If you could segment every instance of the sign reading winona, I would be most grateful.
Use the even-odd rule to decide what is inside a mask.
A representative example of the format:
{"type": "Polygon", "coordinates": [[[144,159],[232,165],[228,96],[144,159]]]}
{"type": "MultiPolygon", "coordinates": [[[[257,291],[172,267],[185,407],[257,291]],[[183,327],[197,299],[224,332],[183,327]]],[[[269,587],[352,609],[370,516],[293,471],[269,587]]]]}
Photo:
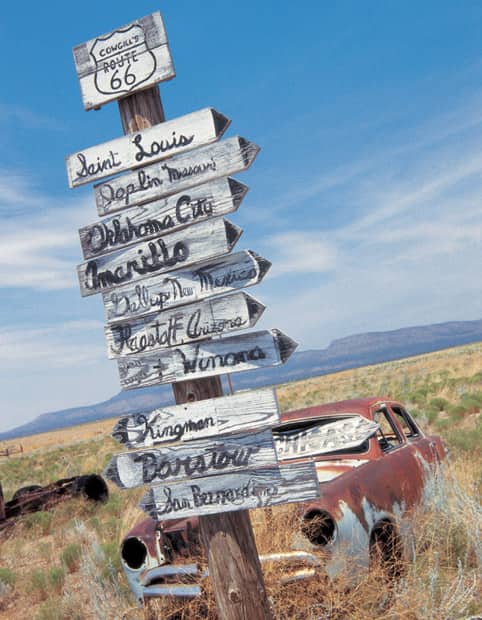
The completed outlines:
{"type": "Polygon", "coordinates": [[[145,243],[140,243],[81,264],[77,268],[82,297],[91,295],[127,282],[137,281],[153,274],[167,272],[184,263],[187,265],[229,252],[241,236],[241,229],[223,218],[219,218],[214,220],[200,223],[185,230],[172,233],[145,243]]]}
{"type": "Polygon", "coordinates": [[[237,372],[278,365],[286,362],[298,344],[278,330],[269,330],[212,340],[191,345],[184,345],[160,351],[156,354],[146,354],[136,357],[131,356],[118,359],[118,365],[121,385],[123,389],[130,389],[163,383],[167,383],[228,373],[237,372]]]}
{"type": "Polygon", "coordinates": [[[246,169],[251,165],[259,151],[259,147],[243,138],[237,136],[175,156],[164,162],[153,164],[133,172],[122,175],[111,180],[94,186],[98,213],[102,216],[126,207],[151,201],[195,186],[218,178],[235,174],[246,169]]]}
{"type": "Polygon", "coordinates": [[[74,187],[167,158],[175,154],[201,146],[217,140],[227,128],[231,121],[210,107],[201,110],[170,121],[158,124],[139,132],[130,134],[102,144],[82,150],[67,157],[66,164],[70,187],[74,187]]]}
{"type": "Polygon", "coordinates": [[[264,305],[245,293],[237,293],[192,304],[127,322],[120,322],[105,328],[108,347],[108,356],[112,358],[155,351],[161,349],[218,336],[254,326],[265,309],[264,305]]]}
{"type": "Polygon", "coordinates": [[[270,262],[251,251],[243,251],[200,263],[191,267],[170,272],[167,276],[163,275],[151,277],[139,284],[132,284],[121,286],[110,292],[103,293],[103,299],[107,321],[110,322],[138,317],[156,311],[164,310],[257,284],[261,281],[271,266],[270,262]]]}
{"type": "Polygon", "coordinates": [[[136,207],[128,209],[80,229],[79,232],[83,254],[86,259],[113,251],[140,241],[151,239],[164,233],[171,232],[205,220],[212,219],[236,211],[248,189],[245,185],[231,178],[223,178],[191,189],[187,192],[180,193],[136,207]]]}
{"type": "Polygon", "coordinates": [[[173,78],[175,74],[163,22],[160,13],[157,12],[115,30],[79,45],[74,48],[74,58],[85,110],[97,108],[106,103],[138,90],[146,88],[159,82],[173,78]]]}

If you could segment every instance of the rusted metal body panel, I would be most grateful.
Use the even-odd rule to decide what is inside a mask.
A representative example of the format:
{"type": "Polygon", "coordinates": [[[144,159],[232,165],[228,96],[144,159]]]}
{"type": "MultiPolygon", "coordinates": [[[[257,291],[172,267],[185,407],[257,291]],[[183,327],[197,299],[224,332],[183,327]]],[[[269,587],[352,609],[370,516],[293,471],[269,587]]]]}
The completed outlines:
{"type": "MultiPolygon", "coordinates": [[[[321,493],[320,499],[296,506],[300,517],[300,529],[293,533],[293,548],[307,552],[323,550],[324,563],[323,572],[333,578],[343,569],[356,573],[369,566],[373,544],[387,539],[387,532],[404,548],[405,526],[411,509],[423,501],[426,484],[438,463],[445,458],[445,449],[439,437],[426,436],[405,410],[401,403],[376,397],[331,403],[282,414],[277,433],[307,428],[316,423],[352,416],[361,416],[378,423],[378,431],[362,445],[352,450],[344,450],[285,461],[291,463],[308,459],[315,461],[321,493]]],[[[130,585],[140,602],[146,596],[156,596],[156,586],[165,581],[155,570],[159,565],[185,561],[194,553],[199,553],[197,546],[197,518],[159,522],[147,518],[128,533],[121,550],[122,563],[130,585]],[[144,558],[139,556],[136,568],[128,566],[130,559],[125,547],[127,539],[140,542],[138,549],[145,549],[144,558]]],[[[302,575],[308,576],[311,571],[301,571],[302,575]]]]}

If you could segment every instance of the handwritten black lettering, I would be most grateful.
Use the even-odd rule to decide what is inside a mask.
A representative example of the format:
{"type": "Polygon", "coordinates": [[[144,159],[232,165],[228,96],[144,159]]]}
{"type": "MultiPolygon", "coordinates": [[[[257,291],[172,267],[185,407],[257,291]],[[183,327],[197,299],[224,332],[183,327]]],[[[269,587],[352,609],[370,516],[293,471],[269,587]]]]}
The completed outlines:
{"type": "Polygon", "coordinates": [[[87,178],[90,176],[95,176],[109,170],[114,170],[121,165],[122,162],[117,159],[118,153],[111,150],[110,149],[109,154],[105,159],[98,156],[95,162],[88,162],[85,154],[81,152],[77,154],[77,158],[80,162],[81,168],[76,171],[77,178],[87,178]]]}
{"type": "Polygon", "coordinates": [[[211,170],[215,172],[217,165],[213,157],[211,157],[209,161],[203,163],[181,168],[175,168],[164,164],[160,167],[167,172],[169,177],[169,182],[173,182],[178,181],[184,178],[203,174],[211,170]]]}
{"type": "Polygon", "coordinates": [[[133,139],[133,143],[138,150],[135,157],[137,162],[141,162],[146,159],[156,156],[160,153],[164,153],[179,148],[188,146],[193,142],[195,135],[186,136],[182,134],[180,136],[176,136],[176,132],[173,130],[171,140],[165,139],[158,141],[153,140],[146,151],[142,143],[143,137],[142,133],[136,134],[133,139]]]}

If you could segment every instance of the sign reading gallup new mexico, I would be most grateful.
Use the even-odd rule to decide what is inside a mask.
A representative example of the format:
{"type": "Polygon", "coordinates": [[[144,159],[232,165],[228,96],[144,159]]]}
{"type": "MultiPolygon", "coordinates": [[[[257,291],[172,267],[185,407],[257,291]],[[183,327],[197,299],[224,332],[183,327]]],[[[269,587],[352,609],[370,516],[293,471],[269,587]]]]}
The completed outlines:
{"type": "Polygon", "coordinates": [[[115,100],[163,81],[173,78],[175,73],[161,14],[157,12],[77,46],[73,50],[76,69],[79,80],[84,107],[87,110],[98,107],[110,101],[115,100]]]}

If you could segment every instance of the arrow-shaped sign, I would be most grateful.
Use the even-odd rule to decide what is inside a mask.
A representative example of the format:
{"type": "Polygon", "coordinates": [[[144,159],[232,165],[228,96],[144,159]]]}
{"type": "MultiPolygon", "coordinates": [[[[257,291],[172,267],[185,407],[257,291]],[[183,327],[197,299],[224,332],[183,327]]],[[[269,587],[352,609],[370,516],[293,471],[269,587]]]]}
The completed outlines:
{"type": "Polygon", "coordinates": [[[192,345],[184,345],[160,351],[156,355],[150,354],[135,357],[131,356],[119,359],[118,364],[121,385],[122,389],[133,389],[161,383],[167,383],[216,375],[237,372],[278,365],[286,362],[298,344],[278,330],[251,332],[243,335],[212,340],[192,345]]]}
{"type": "Polygon", "coordinates": [[[246,169],[251,165],[259,151],[259,147],[238,136],[182,154],[175,155],[167,161],[150,165],[133,172],[122,175],[111,180],[94,186],[95,196],[99,215],[103,216],[127,207],[151,201],[198,185],[218,178],[235,174],[246,169]]]}
{"type": "Polygon", "coordinates": [[[136,282],[157,273],[167,272],[184,264],[188,265],[227,253],[232,249],[242,233],[241,229],[223,218],[218,218],[214,220],[200,223],[183,230],[168,234],[148,242],[139,243],[101,257],[91,259],[77,267],[80,286],[82,296],[92,295],[129,282],[136,282]]]}
{"type": "Polygon", "coordinates": [[[240,292],[232,295],[228,295],[151,315],[133,321],[116,323],[105,328],[108,348],[108,357],[113,358],[150,352],[201,340],[254,326],[266,307],[246,293],[240,292]]]}
{"type": "Polygon", "coordinates": [[[146,448],[165,443],[171,443],[177,441],[189,441],[202,438],[269,428],[279,423],[279,411],[274,391],[270,389],[245,392],[231,396],[214,398],[175,406],[159,408],[152,411],[120,418],[113,430],[112,437],[129,448],[146,448]]]}
{"type": "Polygon", "coordinates": [[[189,268],[175,270],[166,275],[155,276],[145,280],[138,284],[127,284],[103,295],[107,322],[130,319],[154,312],[164,310],[257,284],[261,281],[271,266],[269,261],[250,251],[242,251],[215,259],[196,264],[189,268]]]}
{"type": "Polygon", "coordinates": [[[128,452],[114,455],[104,472],[104,476],[122,488],[132,488],[148,484],[155,484],[212,475],[237,470],[276,465],[277,461],[271,431],[265,430],[261,432],[245,435],[238,435],[217,439],[200,439],[192,443],[178,444],[162,448],[128,452]]]}
{"type": "Polygon", "coordinates": [[[141,500],[140,508],[157,521],[248,509],[263,508],[290,502],[304,502],[320,497],[320,487],[316,474],[315,463],[294,463],[287,466],[229,473],[169,485],[165,484],[151,487],[141,500]]]}
{"type": "Polygon", "coordinates": [[[75,153],[65,158],[70,188],[75,187],[129,170],[165,159],[175,154],[190,150],[218,140],[230,124],[230,120],[212,108],[207,108],[148,128],[75,153]]]}
{"type": "Polygon", "coordinates": [[[80,229],[79,232],[84,258],[88,259],[96,256],[100,256],[112,251],[117,250],[137,242],[151,239],[165,233],[169,233],[191,225],[236,211],[248,189],[247,186],[231,178],[223,178],[212,182],[201,185],[186,192],[178,193],[165,198],[128,209],[80,229]]]}

